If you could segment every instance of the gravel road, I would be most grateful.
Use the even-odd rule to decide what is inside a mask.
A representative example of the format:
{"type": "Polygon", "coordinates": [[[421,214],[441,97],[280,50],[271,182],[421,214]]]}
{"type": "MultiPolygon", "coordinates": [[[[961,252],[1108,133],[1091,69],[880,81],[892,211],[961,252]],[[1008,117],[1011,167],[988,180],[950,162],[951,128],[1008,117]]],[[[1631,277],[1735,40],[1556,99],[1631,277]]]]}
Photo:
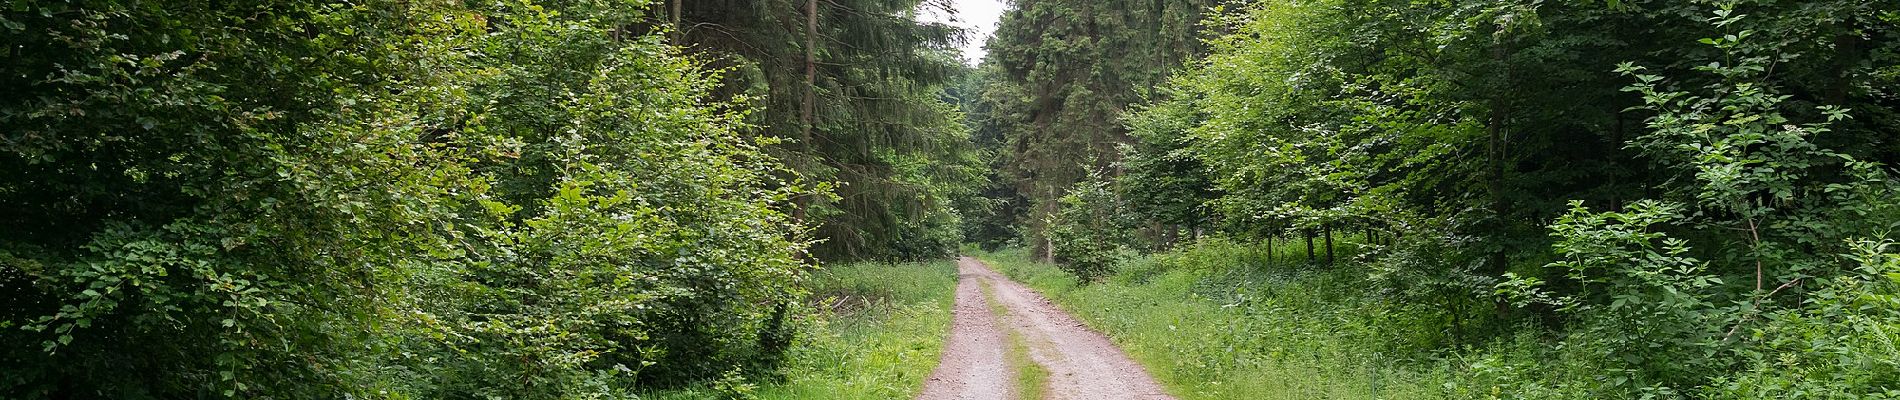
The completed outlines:
{"type": "Polygon", "coordinates": [[[1042,392],[1045,399],[1171,399],[1149,374],[1104,336],[1091,330],[1032,290],[997,273],[975,259],[963,256],[958,262],[959,276],[953,322],[938,367],[928,378],[918,399],[930,400],[1016,399],[1023,390],[1014,387],[1016,369],[1009,365],[1009,334],[1017,334],[1027,344],[1028,358],[1050,373],[1042,392]],[[991,301],[1008,312],[999,314],[991,311],[991,301]]]}

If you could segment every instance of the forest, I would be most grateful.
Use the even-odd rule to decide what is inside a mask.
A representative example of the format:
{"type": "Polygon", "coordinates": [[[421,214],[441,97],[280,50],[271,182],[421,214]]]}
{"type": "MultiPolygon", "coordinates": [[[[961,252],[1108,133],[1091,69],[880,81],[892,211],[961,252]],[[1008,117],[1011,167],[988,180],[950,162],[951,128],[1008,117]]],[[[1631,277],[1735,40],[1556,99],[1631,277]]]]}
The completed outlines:
{"type": "MultiPolygon", "coordinates": [[[[244,0],[0,0],[0,391],[3,399],[571,399],[932,398],[927,377],[954,340],[970,263],[986,263],[1114,342],[1172,398],[1193,399],[1900,399],[1900,92],[1900,3],[1882,0],[1008,0],[992,36],[923,16],[957,12],[963,0],[560,0],[287,2],[244,0]],[[957,49],[979,43],[988,55],[967,64],[957,49]]],[[[1010,338],[1011,398],[1076,398],[1034,345],[1010,338]]],[[[993,300],[1005,286],[986,280],[977,296],[993,300]]],[[[993,303],[996,318],[1022,318],[993,303]]]]}

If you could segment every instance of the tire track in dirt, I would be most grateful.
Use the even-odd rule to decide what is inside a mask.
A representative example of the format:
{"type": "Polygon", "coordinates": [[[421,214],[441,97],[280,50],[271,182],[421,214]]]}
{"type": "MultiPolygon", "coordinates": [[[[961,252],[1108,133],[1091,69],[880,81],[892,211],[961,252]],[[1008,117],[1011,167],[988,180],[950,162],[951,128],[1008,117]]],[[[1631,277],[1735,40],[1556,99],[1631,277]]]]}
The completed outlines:
{"type": "Polygon", "coordinates": [[[1043,399],[1171,399],[1142,367],[1131,359],[1102,334],[1092,331],[1029,288],[1002,276],[973,258],[963,257],[958,262],[959,277],[954,319],[939,365],[925,383],[920,400],[1006,399],[1022,391],[1015,387],[1015,370],[1008,362],[1009,333],[1019,334],[1028,345],[1030,359],[1050,373],[1043,399]],[[989,310],[992,301],[1009,311],[1000,319],[989,310]],[[990,295],[985,294],[984,286],[990,287],[990,295]]]}
{"type": "Polygon", "coordinates": [[[952,325],[945,342],[938,366],[926,380],[922,394],[917,399],[944,400],[959,399],[1006,399],[1013,391],[1013,372],[1008,364],[1006,352],[1008,344],[1003,327],[989,307],[987,297],[980,278],[966,266],[971,259],[959,259],[952,325]]]}

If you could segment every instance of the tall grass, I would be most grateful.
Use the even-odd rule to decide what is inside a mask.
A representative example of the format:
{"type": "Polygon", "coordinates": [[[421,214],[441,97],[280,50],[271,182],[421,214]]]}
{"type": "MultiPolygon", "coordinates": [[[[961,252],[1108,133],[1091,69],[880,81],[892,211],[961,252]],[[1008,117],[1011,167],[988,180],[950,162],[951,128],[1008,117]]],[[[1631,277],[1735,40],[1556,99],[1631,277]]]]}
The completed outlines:
{"type": "Polygon", "coordinates": [[[774,373],[783,376],[781,380],[759,379],[760,371],[749,374],[732,374],[729,378],[703,386],[642,396],[654,399],[705,399],[746,398],[771,399],[898,399],[915,397],[940,355],[942,339],[950,324],[956,280],[955,262],[945,261],[900,264],[860,263],[833,265],[815,274],[800,322],[802,328],[784,366],[774,373]]]}
{"type": "Polygon", "coordinates": [[[1266,257],[1258,246],[1213,240],[1160,254],[1128,258],[1108,280],[1081,285],[1073,276],[1046,264],[1033,262],[1019,250],[976,254],[1001,272],[1035,288],[1092,327],[1109,335],[1178,397],[1185,399],[1600,399],[1604,398],[1819,399],[1900,399],[1894,376],[1877,376],[1894,358],[1890,345],[1864,345],[1891,337],[1872,316],[1854,327],[1800,314],[1784,315],[1761,332],[1789,332],[1787,349],[1771,356],[1779,363],[1750,366],[1702,387],[1690,387],[1637,396],[1600,377],[1620,362],[1603,358],[1605,338],[1588,331],[1568,331],[1528,325],[1492,326],[1487,334],[1455,341],[1457,326],[1438,305],[1406,303],[1405,297],[1381,289],[1364,263],[1344,256],[1336,266],[1323,266],[1280,248],[1278,257],[1266,257]],[[1808,348],[1834,349],[1832,353],[1802,352],[1808,348]]]}
{"type": "Polygon", "coordinates": [[[1383,352],[1395,341],[1433,334],[1391,330],[1424,313],[1406,313],[1403,305],[1378,302],[1369,296],[1356,295],[1350,271],[1294,268],[1303,257],[1269,257],[1256,250],[1228,243],[1214,243],[1200,249],[1132,260],[1107,281],[1084,285],[1050,265],[1032,262],[1019,250],[977,255],[1005,274],[1035,288],[1096,329],[1109,335],[1177,396],[1186,399],[1420,399],[1444,397],[1444,389],[1428,383],[1441,380],[1428,368],[1418,368],[1383,352]]]}

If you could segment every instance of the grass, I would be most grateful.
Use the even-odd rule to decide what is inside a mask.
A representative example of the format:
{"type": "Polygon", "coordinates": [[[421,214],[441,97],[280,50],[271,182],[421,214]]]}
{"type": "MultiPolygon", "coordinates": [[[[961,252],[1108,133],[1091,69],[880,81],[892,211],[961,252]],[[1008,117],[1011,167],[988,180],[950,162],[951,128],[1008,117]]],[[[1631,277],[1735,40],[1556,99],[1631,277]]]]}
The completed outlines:
{"type": "Polygon", "coordinates": [[[1020,333],[1012,331],[1008,334],[1011,345],[1009,357],[1016,379],[1017,394],[1023,399],[1042,399],[1046,393],[1050,373],[1047,369],[1033,361],[1029,355],[1029,347],[1025,340],[1020,333]]]}
{"type": "MultiPolygon", "coordinates": [[[[1044,397],[1047,387],[1049,372],[1045,367],[1035,362],[1030,355],[1030,345],[1020,331],[1005,325],[1009,347],[1007,354],[1007,360],[1015,377],[1015,394],[1022,399],[1039,399],[1044,397]]],[[[982,287],[990,313],[995,316],[999,324],[1006,324],[1011,313],[995,298],[991,285],[985,284],[982,287]]]]}
{"type": "Polygon", "coordinates": [[[739,374],[703,386],[645,395],[641,398],[674,400],[740,398],[777,399],[893,399],[914,397],[938,360],[954,302],[955,262],[945,261],[899,264],[855,263],[830,266],[814,275],[811,294],[801,323],[805,327],[782,369],[783,381],[758,382],[739,374]]]}
{"type": "MultiPolygon", "coordinates": [[[[1106,280],[1080,286],[1074,276],[1051,265],[1032,262],[1021,250],[977,254],[1000,272],[1034,288],[1085,323],[1111,337],[1176,396],[1183,399],[1591,399],[1614,398],[1800,399],[1900,399],[1900,386],[1890,372],[1893,364],[1892,337],[1875,317],[1824,317],[1832,310],[1823,306],[1781,315],[1756,331],[1772,345],[1749,364],[1693,367],[1719,369],[1701,386],[1668,387],[1631,379],[1630,361],[1611,358],[1618,340],[1658,340],[1599,329],[1588,316],[1571,319],[1569,329],[1547,329],[1532,321],[1472,321],[1492,312],[1458,300],[1448,303],[1395,290],[1376,264],[1368,264],[1351,245],[1334,267],[1307,263],[1303,247],[1282,246],[1270,257],[1259,246],[1215,239],[1154,255],[1130,257],[1106,280]]],[[[1894,289],[1856,289],[1873,299],[1894,289]]],[[[1900,270],[1900,258],[1887,259],[1886,270],[1900,270]]],[[[1725,355],[1742,361],[1751,354],[1725,355]]]]}
{"type": "MultiPolygon", "coordinates": [[[[1412,325],[1401,320],[1422,314],[1403,312],[1404,307],[1352,296],[1351,277],[1338,272],[1290,272],[1286,270],[1242,267],[1201,265],[1136,260],[1107,281],[1082,286],[1074,277],[1049,265],[1032,262],[1022,251],[977,254],[1004,274],[1035,288],[1092,327],[1109,335],[1174,394],[1184,399],[1424,399],[1444,397],[1444,388],[1431,383],[1442,381],[1429,366],[1417,367],[1380,353],[1393,341],[1402,342],[1433,333],[1383,331],[1384,327],[1412,325]]],[[[1226,250],[1211,256],[1229,263],[1245,259],[1226,250]]]]}

